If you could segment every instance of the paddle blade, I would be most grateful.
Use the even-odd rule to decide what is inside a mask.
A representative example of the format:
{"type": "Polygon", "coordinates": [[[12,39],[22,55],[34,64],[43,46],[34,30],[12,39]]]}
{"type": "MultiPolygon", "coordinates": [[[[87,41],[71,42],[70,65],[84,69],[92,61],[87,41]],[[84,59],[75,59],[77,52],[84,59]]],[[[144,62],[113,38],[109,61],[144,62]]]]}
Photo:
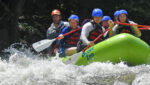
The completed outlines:
{"type": "Polygon", "coordinates": [[[48,40],[50,39],[46,39],[42,40],[32,44],[32,46],[35,50],[35,51],[39,52],[49,47],[55,40],[56,39],[48,40]]]}
{"type": "Polygon", "coordinates": [[[82,53],[82,50],[81,52],[74,54],[72,56],[71,55],[69,59],[64,62],[66,64],[75,64],[77,61],[79,57],[82,53]]]}

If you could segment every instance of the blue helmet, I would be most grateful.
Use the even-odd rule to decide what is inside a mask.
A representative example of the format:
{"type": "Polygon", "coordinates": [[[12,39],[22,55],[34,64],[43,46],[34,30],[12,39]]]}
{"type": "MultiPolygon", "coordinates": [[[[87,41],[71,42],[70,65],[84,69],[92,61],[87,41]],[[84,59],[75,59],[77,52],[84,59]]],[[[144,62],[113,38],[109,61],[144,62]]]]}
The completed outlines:
{"type": "Polygon", "coordinates": [[[79,17],[77,15],[73,14],[67,19],[69,20],[74,19],[72,20],[77,20],[79,23],[79,17]]]}
{"type": "Polygon", "coordinates": [[[101,9],[97,8],[96,8],[94,9],[93,9],[92,13],[92,17],[97,16],[98,17],[102,17],[103,15],[103,11],[101,9]]]}
{"type": "Polygon", "coordinates": [[[126,10],[122,9],[121,11],[120,9],[118,16],[121,14],[125,14],[128,15],[128,12],[126,10]]]}
{"type": "Polygon", "coordinates": [[[117,10],[116,12],[115,10],[114,17],[119,15],[119,10],[117,10]]]}
{"type": "Polygon", "coordinates": [[[103,16],[102,21],[108,21],[112,19],[108,16],[103,16]]]}

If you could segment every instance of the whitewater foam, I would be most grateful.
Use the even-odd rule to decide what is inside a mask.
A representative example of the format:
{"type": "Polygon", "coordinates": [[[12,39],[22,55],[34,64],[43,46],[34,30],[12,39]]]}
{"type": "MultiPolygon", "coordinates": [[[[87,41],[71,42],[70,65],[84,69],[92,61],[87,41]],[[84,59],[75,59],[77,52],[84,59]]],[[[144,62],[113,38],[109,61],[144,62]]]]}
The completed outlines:
{"type": "Polygon", "coordinates": [[[109,62],[104,63],[96,62],[90,64],[86,66],[79,66],[68,64],[64,64],[58,57],[56,58],[49,58],[51,59],[42,58],[42,55],[33,53],[30,49],[25,48],[21,48],[21,50],[19,50],[14,48],[10,48],[6,51],[10,53],[9,57],[10,57],[8,61],[6,60],[0,60],[0,85],[150,85],[150,71],[150,65],[144,65],[134,66],[130,67],[125,64],[122,62],[117,64],[113,64],[109,62]]]}

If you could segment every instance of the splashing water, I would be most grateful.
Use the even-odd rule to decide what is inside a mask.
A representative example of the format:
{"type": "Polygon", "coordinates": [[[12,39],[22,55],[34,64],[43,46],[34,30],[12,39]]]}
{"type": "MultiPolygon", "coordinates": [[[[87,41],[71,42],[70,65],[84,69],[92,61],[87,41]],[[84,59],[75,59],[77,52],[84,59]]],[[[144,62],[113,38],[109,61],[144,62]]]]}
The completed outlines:
{"type": "Polygon", "coordinates": [[[5,50],[5,51],[10,53],[9,59],[8,61],[4,60],[0,60],[0,85],[150,85],[150,65],[142,65],[130,67],[126,65],[122,62],[118,64],[113,64],[109,62],[105,63],[95,62],[86,66],[79,66],[73,65],[67,64],[69,65],[64,64],[60,59],[53,58],[49,59],[42,58],[42,54],[35,54],[29,49],[22,46],[18,49],[11,47],[10,48],[5,50]]]}

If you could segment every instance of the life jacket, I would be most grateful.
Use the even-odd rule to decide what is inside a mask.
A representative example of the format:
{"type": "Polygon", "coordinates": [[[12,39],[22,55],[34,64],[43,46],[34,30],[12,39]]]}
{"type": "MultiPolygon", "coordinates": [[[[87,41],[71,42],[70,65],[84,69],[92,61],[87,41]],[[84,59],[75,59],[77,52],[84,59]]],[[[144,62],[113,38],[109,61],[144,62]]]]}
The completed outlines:
{"type": "Polygon", "coordinates": [[[127,26],[119,25],[116,32],[119,34],[120,33],[128,33],[134,35],[136,33],[131,29],[134,29],[130,26],[127,26]]]}
{"type": "MultiPolygon", "coordinates": [[[[102,26],[101,25],[97,25],[95,22],[91,21],[91,22],[93,26],[94,30],[93,30],[89,33],[88,40],[90,41],[94,41],[99,35],[103,33],[102,28],[102,26]]],[[[97,43],[103,40],[105,38],[102,37],[98,40],[97,40],[96,44],[97,43]]]]}
{"type": "MultiPolygon", "coordinates": [[[[70,34],[69,36],[65,37],[63,43],[64,41],[64,46],[63,47],[67,48],[72,47],[76,47],[78,42],[80,38],[81,31],[79,30],[75,32],[70,34]]],[[[72,28],[69,27],[69,31],[71,31],[72,28]]]]}

